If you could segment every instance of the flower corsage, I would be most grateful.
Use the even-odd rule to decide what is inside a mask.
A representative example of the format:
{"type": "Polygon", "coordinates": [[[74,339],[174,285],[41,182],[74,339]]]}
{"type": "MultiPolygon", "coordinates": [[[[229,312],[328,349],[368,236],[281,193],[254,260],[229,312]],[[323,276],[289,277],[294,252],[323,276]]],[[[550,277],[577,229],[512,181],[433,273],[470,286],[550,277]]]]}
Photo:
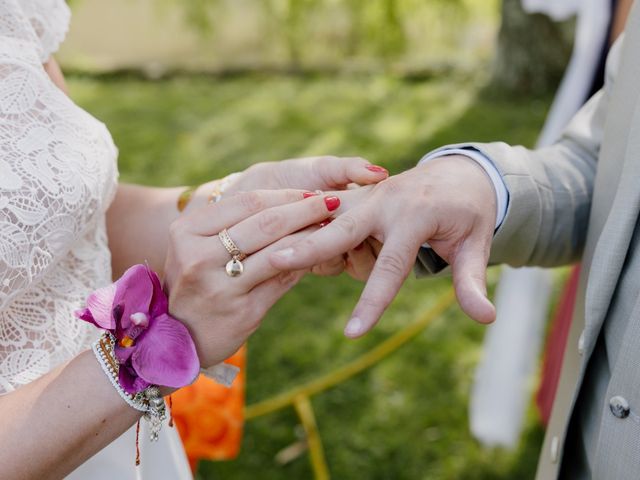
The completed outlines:
{"type": "Polygon", "coordinates": [[[151,421],[151,438],[156,441],[161,425],[166,416],[164,401],[160,394],[159,386],[178,388],[188,385],[196,379],[200,370],[199,361],[194,343],[186,327],[168,314],[168,301],[156,273],[144,265],[135,265],[126,271],[122,277],[111,285],[97,290],[88,296],[85,308],[75,312],[78,318],[93,324],[105,332],[92,347],[103,369],[118,392],[129,405],[144,413],[146,418],[151,421]]]}

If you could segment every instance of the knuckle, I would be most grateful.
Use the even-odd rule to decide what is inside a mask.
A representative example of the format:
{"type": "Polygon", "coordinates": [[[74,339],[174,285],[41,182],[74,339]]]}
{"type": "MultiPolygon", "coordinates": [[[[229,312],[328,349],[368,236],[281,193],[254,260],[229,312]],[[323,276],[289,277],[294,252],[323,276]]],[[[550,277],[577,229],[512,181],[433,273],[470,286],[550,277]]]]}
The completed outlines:
{"type": "Polygon", "coordinates": [[[269,235],[273,235],[282,232],[285,225],[285,220],[283,214],[279,212],[275,211],[264,211],[260,216],[258,222],[258,227],[263,234],[269,235]]]}
{"type": "Polygon", "coordinates": [[[191,285],[197,283],[199,277],[200,267],[198,262],[191,260],[183,260],[180,271],[181,282],[182,284],[191,285]]]}
{"type": "Polygon", "coordinates": [[[358,228],[358,220],[351,215],[347,214],[343,214],[333,221],[332,225],[340,231],[344,235],[351,237],[355,235],[358,228]]]}
{"type": "Polygon", "coordinates": [[[336,167],[340,165],[336,163],[338,157],[332,156],[315,157],[310,165],[311,174],[316,178],[321,180],[326,187],[333,185],[335,182],[336,167]]]}
{"type": "Polygon", "coordinates": [[[358,156],[351,156],[349,157],[341,157],[340,159],[345,165],[345,167],[349,166],[353,167],[365,165],[371,163],[362,157],[358,156]]]}
{"type": "Polygon", "coordinates": [[[407,263],[399,253],[393,252],[382,254],[377,258],[377,265],[381,273],[398,278],[404,278],[407,273],[407,263]]]}
{"type": "Polygon", "coordinates": [[[313,265],[315,266],[311,267],[311,273],[318,276],[325,276],[324,267],[324,265],[313,265]]]}
{"type": "Polygon", "coordinates": [[[266,201],[262,194],[258,192],[254,191],[240,193],[240,201],[242,206],[251,213],[256,213],[263,210],[266,206],[266,201]]]}
{"type": "Polygon", "coordinates": [[[363,307],[376,311],[381,311],[385,310],[388,306],[390,302],[383,298],[374,296],[364,295],[360,300],[359,304],[363,307]]]}
{"type": "Polygon", "coordinates": [[[323,275],[330,276],[338,275],[344,271],[346,267],[346,260],[341,256],[330,260],[326,262],[319,266],[323,275]]]}
{"type": "Polygon", "coordinates": [[[401,190],[401,186],[392,176],[382,181],[375,185],[374,190],[379,193],[386,196],[390,195],[395,194],[401,190]]]}
{"type": "Polygon", "coordinates": [[[199,284],[204,283],[203,279],[207,272],[211,271],[211,261],[208,257],[200,255],[194,255],[192,249],[186,249],[177,255],[176,256],[176,265],[179,278],[182,285],[193,287],[199,284]]]}
{"type": "Polygon", "coordinates": [[[202,294],[202,299],[206,305],[215,305],[220,299],[220,292],[216,288],[208,287],[202,294]]]}
{"type": "Polygon", "coordinates": [[[303,199],[302,193],[300,191],[291,189],[286,189],[288,190],[284,190],[285,200],[289,203],[293,203],[302,199],[303,199]]]}
{"type": "Polygon", "coordinates": [[[318,251],[316,241],[309,237],[299,241],[296,245],[292,247],[295,252],[295,257],[300,258],[304,257],[305,260],[313,260],[316,256],[316,252],[318,251]]]}
{"type": "Polygon", "coordinates": [[[290,271],[291,272],[283,272],[278,275],[278,282],[284,287],[288,287],[292,286],[296,283],[298,279],[298,275],[294,272],[290,271]]]}
{"type": "Polygon", "coordinates": [[[171,223],[169,227],[169,238],[172,243],[176,243],[179,238],[183,236],[185,229],[184,225],[184,221],[179,218],[171,223]]]}

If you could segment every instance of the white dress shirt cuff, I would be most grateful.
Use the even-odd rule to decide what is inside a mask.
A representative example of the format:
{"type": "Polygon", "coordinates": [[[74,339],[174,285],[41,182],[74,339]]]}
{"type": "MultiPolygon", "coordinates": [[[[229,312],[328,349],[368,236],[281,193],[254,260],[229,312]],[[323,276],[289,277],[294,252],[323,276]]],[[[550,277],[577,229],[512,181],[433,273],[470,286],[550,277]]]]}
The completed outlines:
{"type": "Polygon", "coordinates": [[[463,155],[473,160],[479,164],[488,175],[493,185],[496,195],[496,219],[495,230],[499,228],[505,218],[508,206],[509,197],[509,193],[505,183],[498,169],[488,157],[479,151],[474,149],[450,148],[446,148],[437,150],[426,155],[420,160],[419,164],[423,164],[436,158],[452,155],[463,155]]]}

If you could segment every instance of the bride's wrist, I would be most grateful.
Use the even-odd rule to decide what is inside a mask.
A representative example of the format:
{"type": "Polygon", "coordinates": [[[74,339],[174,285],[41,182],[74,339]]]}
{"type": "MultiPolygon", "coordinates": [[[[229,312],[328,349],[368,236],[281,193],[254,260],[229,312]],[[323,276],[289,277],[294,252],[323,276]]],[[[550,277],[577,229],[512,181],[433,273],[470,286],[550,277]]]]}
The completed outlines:
{"type": "Polygon", "coordinates": [[[162,423],[167,416],[163,396],[171,392],[165,388],[174,389],[191,384],[198,376],[200,366],[194,343],[185,325],[169,315],[167,298],[156,273],[145,265],[137,265],[127,270],[122,277],[113,284],[93,292],[86,300],[87,307],[76,312],[76,317],[103,330],[102,336],[92,345],[93,352],[103,371],[118,394],[130,407],[143,413],[151,424],[150,434],[152,441],[157,439],[162,423]]]}

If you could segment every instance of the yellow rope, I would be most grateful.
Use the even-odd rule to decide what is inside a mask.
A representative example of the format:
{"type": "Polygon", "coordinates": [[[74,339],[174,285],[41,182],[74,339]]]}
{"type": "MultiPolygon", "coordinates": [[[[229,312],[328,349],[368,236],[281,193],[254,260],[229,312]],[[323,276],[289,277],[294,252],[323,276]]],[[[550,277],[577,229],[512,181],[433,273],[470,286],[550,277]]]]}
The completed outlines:
{"type": "Polygon", "coordinates": [[[449,290],[439,297],[435,305],[423,314],[418,320],[399,331],[366,353],[347,364],[329,373],[302,385],[246,407],[244,417],[248,420],[271,413],[295,403],[295,399],[299,397],[310,397],[341,383],[375,364],[396,350],[419,333],[453,304],[455,298],[453,288],[449,290]]]}
{"type": "Polygon", "coordinates": [[[294,398],[294,406],[303,426],[305,432],[310,454],[313,471],[315,480],[329,480],[330,476],[328,466],[326,462],[322,442],[318,430],[311,402],[307,396],[302,395],[294,398]]]}

